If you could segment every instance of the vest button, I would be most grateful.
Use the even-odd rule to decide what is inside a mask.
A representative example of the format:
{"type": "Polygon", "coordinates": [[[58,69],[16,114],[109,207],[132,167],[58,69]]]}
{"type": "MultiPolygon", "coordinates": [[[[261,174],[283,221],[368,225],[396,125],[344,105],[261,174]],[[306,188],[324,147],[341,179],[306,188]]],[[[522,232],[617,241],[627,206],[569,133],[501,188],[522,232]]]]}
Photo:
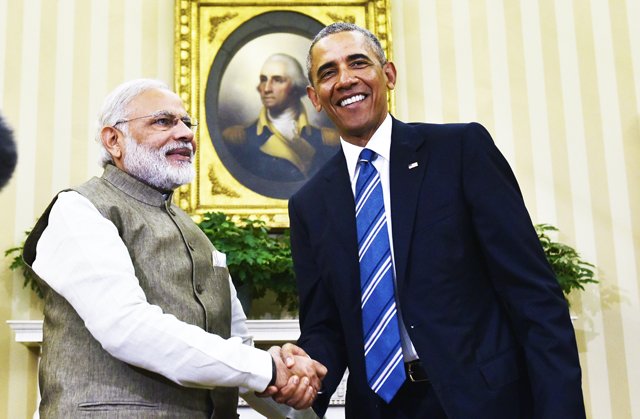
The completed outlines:
{"type": "Polygon", "coordinates": [[[200,285],[199,283],[197,284],[196,285],[196,291],[198,294],[202,294],[204,290],[204,288],[201,283],[200,285]]]}

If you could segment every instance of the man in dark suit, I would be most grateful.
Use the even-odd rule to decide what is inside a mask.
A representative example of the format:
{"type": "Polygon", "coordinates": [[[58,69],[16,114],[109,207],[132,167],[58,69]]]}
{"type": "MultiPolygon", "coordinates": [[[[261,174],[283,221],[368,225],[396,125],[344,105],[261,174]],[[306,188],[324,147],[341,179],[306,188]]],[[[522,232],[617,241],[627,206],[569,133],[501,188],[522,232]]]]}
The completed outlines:
{"type": "Polygon", "coordinates": [[[342,151],[333,158],[289,200],[292,250],[299,290],[301,335],[298,344],[329,369],[321,394],[313,407],[320,416],[348,366],[346,414],[347,418],[585,418],[580,365],[567,305],[539,242],[510,167],[493,142],[488,132],[479,124],[405,124],[388,115],[387,90],[395,87],[396,71],[373,34],[355,25],[339,23],[328,26],[316,36],[309,51],[309,96],[317,111],[325,110],[341,134],[342,151]],[[379,203],[377,231],[364,223],[362,214],[372,200],[379,203]],[[370,315],[373,296],[387,295],[383,314],[370,315]],[[383,256],[373,269],[366,262],[373,247],[383,256]],[[379,344],[391,350],[371,360],[379,344]],[[378,293],[384,282],[388,287],[378,293]]]}

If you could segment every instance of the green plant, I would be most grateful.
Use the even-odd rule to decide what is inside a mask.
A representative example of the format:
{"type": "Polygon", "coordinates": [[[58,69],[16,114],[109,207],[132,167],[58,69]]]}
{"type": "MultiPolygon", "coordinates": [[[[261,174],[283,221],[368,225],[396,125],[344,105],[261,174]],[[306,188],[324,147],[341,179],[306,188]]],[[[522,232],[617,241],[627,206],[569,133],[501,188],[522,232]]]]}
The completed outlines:
{"type": "MultiPolygon", "coordinates": [[[[298,304],[288,232],[278,235],[270,234],[263,221],[248,219],[243,219],[237,224],[222,212],[208,212],[203,215],[203,219],[198,225],[218,250],[227,254],[227,264],[236,288],[247,287],[253,298],[262,298],[268,289],[275,293],[277,302],[291,311],[296,309],[298,304]]],[[[548,233],[559,231],[556,227],[546,224],[536,224],[535,228],[545,254],[555,274],[565,296],[569,295],[573,290],[584,290],[584,285],[598,282],[595,276],[595,265],[583,260],[574,248],[551,239],[548,233]]],[[[19,246],[5,250],[5,256],[15,255],[10,266],[10,270],[21,270],[25,279],[24,286],[28,285],[42,298],[42,293],[34,276],[26,267],[21,257],[24,242],[19,246]]]]}
{"type": "MultiPolygon", "coordinates": [[[[14,256],[10,265],[10,270],[19,270],[22,272],[24,279],[23,288],[28,286],[41,298],[43,298],[43,294],[35,276],[30,269],[28,269],[22,257],[22,252],[24,245],[24,241],[18,246],[8,249],[4,252],[5,257],[12,255],[14,256]]],[[[25,236],[29,236],[30,230],[25,232],[25,236]]]]}
{"type": "Polygon", "coordinates": [[[252,298],[262,298],[269,289],[275,293],[277,302],[291,311],[297,309],[298,302],[288,232],[281,234],[271,234],[263,221],[245,218],[236,223],[223,213],[217,212],[203,213],[203,219],[198,225],[216,248],[227,255],[227,265],[236,288],[248,287],[252,298]]]}
{"type": "Polygon", "coordinates": [[[557,228],[547,224],[536,224],[535,228],[547,259],[553,270],[565,296],[575,289],[584,290],[584,285],[598,282],[595,276],[595,266],[592,264],[583,260],[574,248],[564,244],[554,241],[549,237],[548,232],[558,232],[557,228]]]}

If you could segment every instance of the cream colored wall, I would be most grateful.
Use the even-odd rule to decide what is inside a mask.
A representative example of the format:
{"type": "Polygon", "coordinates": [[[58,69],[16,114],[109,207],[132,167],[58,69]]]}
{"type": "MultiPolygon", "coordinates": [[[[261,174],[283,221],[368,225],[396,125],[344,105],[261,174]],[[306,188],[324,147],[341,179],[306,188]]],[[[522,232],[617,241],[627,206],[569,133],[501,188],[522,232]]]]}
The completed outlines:
{"type": "MultiPolygon", "coordinates": [[[[393,52],[399,75],[396,93],[396,116],[404,120],[449,121],[479,121],[487,127],[516,172],[534,222],[549,222],[561,228],[560,239],[574,245],[589,260],[597,264],[602,282],[572,300],[584,374],[585,397],[590,418],[640,418],[640,301],[638,263],[640,248],[640,53],[640,29],[631,19],[640,15],[640,4],[635,0],[392,0],[393,52]]],[[[12,182],[0,193],[0,250],[18,243],[56,191],[98,173],[95,145],[92,141],[94,116],[105,93],[123,80],[142,76],[159,78],[171,83],[173,67],[173,0],[0,0],[0,109],[14,128],[19,145],[19,164],[12,182]]],[[[29,418],[35,404],[35,355],[15,342],[4,320],[41,318],[39,303],[22,286],[20,277],[10,274],[6,258],[0,265],[0,417],[29,418]]]]}
{"type": "MultiPolygon", "coordinates": [[[[104,96],[123,80],[139,77],[159,78],[173,85],[173,0],[0,0],[0,109],[14,129],[18,143],[19,161],[13,180],[0,194],[0,251],[19,242],[24,238],[23,232],[31,226],[57,191],[101,172],[97,164],[97,146],[93,141],[95,116],[104,96]]],[[[4,321],[8,319],[36,319],[42,316],[38,302],[22,286],[22,280],[8,270],[9,259],[0,259],[0,418],[26,418],[32,415],[35,405],[36,356],[15,341],[4,321]]]]}

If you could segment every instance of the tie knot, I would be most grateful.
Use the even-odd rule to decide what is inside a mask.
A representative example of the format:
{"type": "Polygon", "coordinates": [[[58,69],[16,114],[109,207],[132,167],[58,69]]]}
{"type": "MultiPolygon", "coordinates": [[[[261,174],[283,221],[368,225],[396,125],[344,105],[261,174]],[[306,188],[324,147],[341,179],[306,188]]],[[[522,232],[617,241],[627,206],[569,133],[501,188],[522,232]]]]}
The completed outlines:
{"type": "Polygon", "coordinates": [[[377,154],[373,151],[369,149],[366,148],[361,151],[359,158],[359,162],[366,162],[368,163],[374,161],[377,156],[377,154]]]}

